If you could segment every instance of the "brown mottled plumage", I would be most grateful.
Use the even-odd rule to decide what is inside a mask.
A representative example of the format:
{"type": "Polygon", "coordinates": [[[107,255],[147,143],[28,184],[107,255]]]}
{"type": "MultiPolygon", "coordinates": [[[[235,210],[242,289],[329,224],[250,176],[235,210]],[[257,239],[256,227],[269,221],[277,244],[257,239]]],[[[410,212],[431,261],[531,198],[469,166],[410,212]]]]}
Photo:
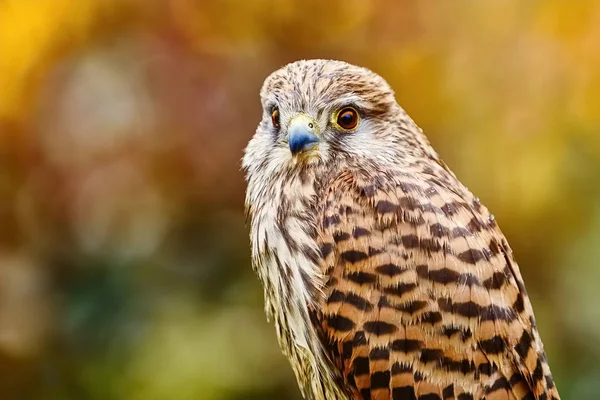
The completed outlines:
{"type": "Polygon", "coordinates": [[[420,130],[395,101],[393,91],[382,78],[368,70],[337,61],[313,60],[292,63],[270,75],[261,91],[264,116],[242,160],[248,179],[247,206],[250,218],[253,264],[265,288],[266,313],[274,321],[282,351],[290,360],[305,399],[348,399],[488,399],[559,399],[534,320],[533,311],[511,249],[489,211],[460,182],[438,156],[420,130]],[[361,117],[356,128],[343,130],[336,120],[339,110],[351,105],[361,117]],[[319,140],[306,146],[307,136],[319,140]]]}

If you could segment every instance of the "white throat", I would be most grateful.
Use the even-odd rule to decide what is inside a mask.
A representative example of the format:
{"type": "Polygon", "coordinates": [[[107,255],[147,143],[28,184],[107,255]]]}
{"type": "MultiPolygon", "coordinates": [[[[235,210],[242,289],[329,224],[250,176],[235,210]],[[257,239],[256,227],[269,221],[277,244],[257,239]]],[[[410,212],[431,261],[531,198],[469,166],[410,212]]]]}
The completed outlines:
{"type": "Polygon", "coordinates": [[[318,262],[319,250],[316,239],[318,211],[309,209],[307,204],[315,203],[318,196],[314,187],[314,177],[302,179],[297,175],[275,175],[272,181],[259,181],[250,171],[248,189],[246,201],[251,215],[251,234],[253,266],[263,284],[265,292],[265,308],[268,318],[274,322],[280,346],[284,354],[289,358],[304,395],[316,400],[337,399],[346,399],[345,395],[341,394],[330,372],[331,368],[328,360],[323,351],[320,340],[311,323],[309,305],[320,299],[323,280],[318,262]]]}

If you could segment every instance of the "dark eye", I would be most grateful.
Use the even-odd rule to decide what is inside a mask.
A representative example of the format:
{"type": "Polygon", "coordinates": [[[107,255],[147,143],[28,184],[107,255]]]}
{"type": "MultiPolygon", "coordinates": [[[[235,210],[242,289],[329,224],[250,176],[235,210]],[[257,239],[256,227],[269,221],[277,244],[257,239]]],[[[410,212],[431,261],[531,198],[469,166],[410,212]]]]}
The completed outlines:
{"type": "Polygon", "coordinates": [[[272,123],[275,128],[279,128],[280,126],[280,114],[278,109],[277,108],[273,108],[271,115],[272,123]]]}
{"type": "Polygon", "coordinates": [[[347,107],[343,109],[338,113],[337,124],[343,129],[349,131],[354,129],[358,124],[359,118],[358,113],[353,107],[347,107]]]}

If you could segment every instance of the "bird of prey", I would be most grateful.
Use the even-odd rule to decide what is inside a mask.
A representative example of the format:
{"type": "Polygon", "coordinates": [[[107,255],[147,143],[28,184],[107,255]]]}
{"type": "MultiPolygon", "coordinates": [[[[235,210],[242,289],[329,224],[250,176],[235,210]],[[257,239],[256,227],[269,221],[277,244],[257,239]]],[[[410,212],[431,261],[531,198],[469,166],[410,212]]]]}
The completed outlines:
{"type": "Polygon", "coordinates": [[[339,61],[301,60],[286,66],[268,76],[261,90],[263,117],[242,158],[247,181],[246,206],[249,220],[253,266],[264,287],[266,315],[274,322],[281,350],[289,359],[304,397],[315,400],[506,399],[559,399],[519,269],[505,238],[492,215],[442,161],[420,129],[395,101],[394,92],[384,79],[370,70],[339,61]]]}

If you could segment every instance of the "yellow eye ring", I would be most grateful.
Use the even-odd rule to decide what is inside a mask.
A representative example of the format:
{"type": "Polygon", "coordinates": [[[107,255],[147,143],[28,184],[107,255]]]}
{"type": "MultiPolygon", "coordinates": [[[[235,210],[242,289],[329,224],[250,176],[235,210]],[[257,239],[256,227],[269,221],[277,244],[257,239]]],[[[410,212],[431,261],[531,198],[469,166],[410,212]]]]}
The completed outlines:
{"type": "Polygon", "coordinates": [[[278,109],[274,107],[271,113],[271,117],[272,123],[275,128],[279,128],[280,126],[280,114],[278,109]]]}
{"type": "Polygon", "coordinates": [[[346,131],[350,131],[354,130],[357,126],[359,122],[359,115],[357,111],[352,107],[345,107],[337,113],[336,119],[336,123],[342,130],[346,131]]]}

